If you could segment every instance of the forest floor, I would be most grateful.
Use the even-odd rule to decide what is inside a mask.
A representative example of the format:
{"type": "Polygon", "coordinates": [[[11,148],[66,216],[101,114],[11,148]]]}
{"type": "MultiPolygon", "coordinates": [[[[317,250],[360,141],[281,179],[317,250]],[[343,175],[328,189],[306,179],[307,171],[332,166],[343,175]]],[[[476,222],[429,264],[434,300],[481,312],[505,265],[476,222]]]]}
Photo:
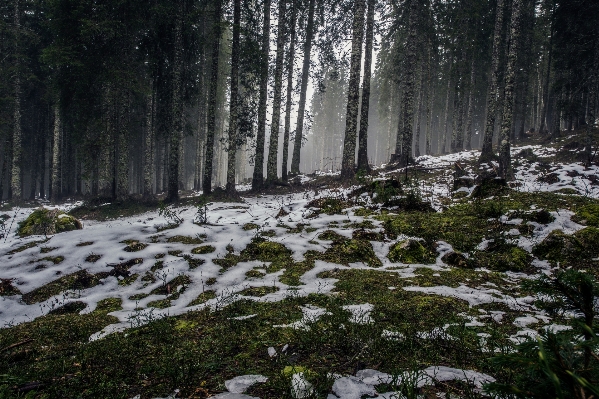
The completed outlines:
{"type": "Polygon", "coordinates": [[[599,278],[599,166],[584,167],[583,136],[571,135],[552,145],[534,143],[513,148],[514,179],[505,186],[479,177],[493,172],[495,165],[477,165],[477,150],[437,157],[423,156],[407,171],[385,166],[349,188],[336,183],[331,173],[302,178],[304,190],[281,188],[263,195],[245,194],[242,203],[212,202],[204,205],[193,195],[176,206],[156,207],[69,203],[57,207],[82,219],[84,229],[46,236],[17,237],[16,229],[36,208],[1,208],[6,220],[0,253],[0,397],[123,398],[183,397],[188,398],[397,398],[418,393],[426,397],[485,397],[483,385],[494,380],[510,382],[510,371],[497,366],[491,359],[544,330],[570,329],[570,318],[551,316],[535,307],[535,293],[524,290],[519,282],[566,267],[586,270],[599,278]]]}

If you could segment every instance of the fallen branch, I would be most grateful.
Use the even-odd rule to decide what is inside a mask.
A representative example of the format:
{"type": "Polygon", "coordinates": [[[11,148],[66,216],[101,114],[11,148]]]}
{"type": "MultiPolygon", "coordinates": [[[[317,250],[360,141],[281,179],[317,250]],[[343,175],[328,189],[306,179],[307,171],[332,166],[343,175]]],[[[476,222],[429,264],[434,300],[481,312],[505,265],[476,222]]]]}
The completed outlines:
{"type": "Polygon", "coordinates": [[[0,350],[0,354],[4,352],[15,348],[29,343],[34,341],[34,339],[28,339],[23,341],[22,341],[8,346],[0,350]]]}

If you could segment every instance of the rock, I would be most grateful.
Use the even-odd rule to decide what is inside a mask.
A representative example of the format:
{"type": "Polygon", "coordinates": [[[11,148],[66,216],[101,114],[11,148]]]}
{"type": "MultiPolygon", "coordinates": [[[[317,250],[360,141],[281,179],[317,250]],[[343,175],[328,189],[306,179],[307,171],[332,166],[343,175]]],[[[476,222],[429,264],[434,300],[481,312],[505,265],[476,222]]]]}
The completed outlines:
{"type": "Polygon", "coordinates": [[[397,243],[391,247],[388,256],[389,260],[393,262],[399,262],[407,264],[428,263],[434,262],[435,258],[432,253],[425,248],[420,241],[413,239],[409,239],[397,243]]]}
{"type": "Polygon", "coordinates": [[[458,252],[449,252],[442,257],[442,261],[451,266],[462,268],[469,268],[468,263],[466,257],[462,254],[458,252]]]}
{"type": "Polygon", "coordinates": [[[57,209],[52,210],[41,207],[33,212],[27,219],[19,223],[18,233],[20,237],[25,237],[33,235],[51,235],[64,232],[81,229],[84,227],[81,222],[75,218],[57,209]]]}

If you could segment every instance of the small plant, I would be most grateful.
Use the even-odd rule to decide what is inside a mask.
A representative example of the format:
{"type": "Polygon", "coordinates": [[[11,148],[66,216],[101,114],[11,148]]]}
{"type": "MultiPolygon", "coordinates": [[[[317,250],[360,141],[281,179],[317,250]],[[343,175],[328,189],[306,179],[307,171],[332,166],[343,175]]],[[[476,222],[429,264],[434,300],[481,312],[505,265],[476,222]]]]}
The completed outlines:
{"type": "Polygon", "coordinates": [[[179,224],[183,223],[184,220],[175,212],[173,207],[165,204],[163,201],[159,202],[159,215],[166,218],[169,222],[169,224],[175,224],[179,225],[179,224]]]}
{"type": "Polygon", "coordinates": [[[207,224],[208,222],[208,205],[209,205],[206,199],[202,198],[199,202],[196,207],[196,214],[194,219],[194,223],[199,224],[207,224]]]}
{"type": "Polygon", "coordinates": [[[512,370],[513,374],[510,383],[494,383],[487,386],[489,391],[521,398],[572,398],[581,399],[599,396],[599,358],[596,353],[599,348],[599,327],[596,322],[597,302],[599,295],[599,285],[590,274],[571,269],[557,273],[555,277],[544,276],[536,280],[524,282],[522,287],[536,292],[541,299],[535,304],[553,316],[572,316],[570,329],[555,333],[548,330],[542,331],[536,341],[531,339],[519,345],[516,353],[495,357],[492,361],[497,366],[512,370]]]}

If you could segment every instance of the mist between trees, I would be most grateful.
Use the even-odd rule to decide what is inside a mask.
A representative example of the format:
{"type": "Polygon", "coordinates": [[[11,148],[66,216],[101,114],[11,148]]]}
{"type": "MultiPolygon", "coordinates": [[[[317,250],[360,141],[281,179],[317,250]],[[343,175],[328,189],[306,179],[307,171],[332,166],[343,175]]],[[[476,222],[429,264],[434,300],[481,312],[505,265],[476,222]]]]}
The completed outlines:
{"type": "Polygon", "coordinates": [[[146,199],[164,193],[169,201],[177,201],[181,190],[209,191],[223,185],[231,196],[243,181],[257,190],[293,179],[298,173],[341,171],[342,179],[351,180],[357,171],[367,171],[372,165],[392,162],[407,166],[415,156],[482,148],[481,162],[498,161],[500,175],[506,176],[510,170],[509,147],[526,135],[539,134],[551,138],[568,130],[594,126],[599,104],[599,3],[593,0],[148,0],[119,0],[104,2],[89,0],[4,0],[0,5],[0,199],[17,201],[44,197],[53,201],[76,195],[123,200],[135,195],[146,199]]]}

